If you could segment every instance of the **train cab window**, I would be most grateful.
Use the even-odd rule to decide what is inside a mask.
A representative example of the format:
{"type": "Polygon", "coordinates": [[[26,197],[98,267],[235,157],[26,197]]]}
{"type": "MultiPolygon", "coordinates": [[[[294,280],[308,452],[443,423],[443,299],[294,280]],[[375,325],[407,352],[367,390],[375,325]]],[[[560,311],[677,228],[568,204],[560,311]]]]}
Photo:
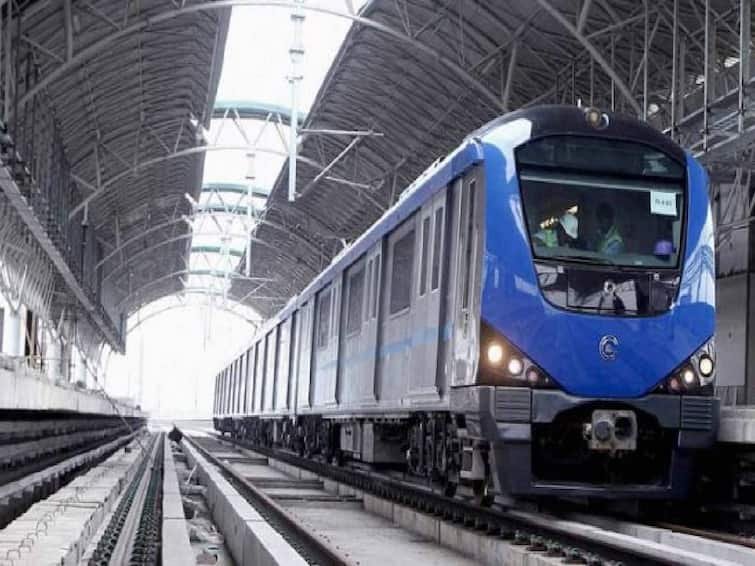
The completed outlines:
{"type": "Polygon", "coordinates": [[[330,325],[331,295],[331,291],[328,290],[318,296],[317,303],[317,329],[316,344],[318,348],[326,348],[328,344],[330,325]]]}
{"type": "Polygon", "coordinates": [[[415,236],[413,229],[399,239],[393,244],[392,256],[390,298],[390,303],[389,310],[390,314],[394,314],[408,308],[411,302],[412,276],[414,258],[415,236]]]}
{"type": "Polygon", "coordinates": [[[517,155],[521,191],[525,215],[533,251],[536,258],[580,263],[656,269],[676,267],[681,248],[684,207],[684,173],[680,165],[656,149],[636,143],[618,142],[607,144],[598,140],[562,137],[546,138],[524,146],[517,155]]]}
{"type": "Polygon", "coordinates": [[[362,319],[361,320],[364,295],[364,289],[365,271],[363,265],[355,272],[349,275],[348,279],[347,300],[348,301],[347,308],[346,333],[347,335],[356,333],[360,330],[362,319]]]}
{"type": "Polygon", "coordinates": [[[442,241],[443,235],[444,213],[444,206],[435,211],[434,225],[433,248],[432,270],[431,281],[431,290],[434,291],[439,288],[441,263],[442,241]]]}
{"type": "Polygon", "coordinates": [[[421,296],[425,294],[427,290],[427,278],[428,274],[427,272],[429,248],[430,229],[431,217],[429,216],[423,219],[422,228],[421,259],[420,266],[420,274],[419,295],[421,296]]]}

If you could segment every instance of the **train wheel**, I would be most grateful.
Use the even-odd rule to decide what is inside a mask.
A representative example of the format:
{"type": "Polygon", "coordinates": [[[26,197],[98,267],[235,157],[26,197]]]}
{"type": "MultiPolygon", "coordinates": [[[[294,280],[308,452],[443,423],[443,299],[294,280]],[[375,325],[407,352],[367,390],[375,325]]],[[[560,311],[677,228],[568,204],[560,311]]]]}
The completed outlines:
{"type": "Polygon", "coordinates": [[[452,480],[446,479],[443,484],[443,492],[444,496],[449,497],[454,497],[457,491],[458,483],[452,480]]]}
{"type": "Polygon", "coordinates": [[[490,507],[495,499],[495,495],[488,480],[474,480],[473,485],[474,499],[476,504],[483,507],[490,507]]]}

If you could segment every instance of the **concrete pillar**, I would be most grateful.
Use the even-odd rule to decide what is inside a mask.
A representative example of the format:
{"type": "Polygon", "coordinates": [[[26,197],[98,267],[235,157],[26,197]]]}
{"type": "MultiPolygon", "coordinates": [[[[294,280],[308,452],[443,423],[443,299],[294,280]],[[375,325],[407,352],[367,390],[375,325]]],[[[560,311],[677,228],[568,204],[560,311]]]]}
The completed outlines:
{"type": "Polygon", "coordinates": [[[25,308],[21,307],[15,312],[11,309],[9,309],[6,319],[7,326],[4,332],[7,335],[3,338],[6,342],[3,352],[13,356],[23,356],[24,319],[25,315],[25,308]]]}
{"type": "MultiPolygon", "coordinates": [[[[717,211],[717,224],[720,233],[717,244],[717,316],[716,339],[717,361],[717,392],[724,404],[755,404],[755,251],[751,244],[755,243],[755,225],[739,221],[745,211],[735,212],[727,187],[723,186],[714,207],[717,211]],[[724,217],[723,210],[729,210],[730,214],[724,217]],[[734,225],[738,227],[733,230],[729,229],[734,225]]],[[[751,186],[744,196],[741,201],[748,202],[754,193],[751,186]]]]}
{"type": "Polygon", "coordinates": [[[75,381],[74,374],[74,366],[75,362],[73,352],[73,346],[71,338],[69,336],[63,343],[61,347],[61,360],[62,370],[61,374],[64,380],[69,383],[75,381]]]}
{"type": "Polygon", "coordinates": [[[8,354],[6,343],[8,331],[8,321],[10,306],[2,294],[0,294],[0,354],[8,354]]]}

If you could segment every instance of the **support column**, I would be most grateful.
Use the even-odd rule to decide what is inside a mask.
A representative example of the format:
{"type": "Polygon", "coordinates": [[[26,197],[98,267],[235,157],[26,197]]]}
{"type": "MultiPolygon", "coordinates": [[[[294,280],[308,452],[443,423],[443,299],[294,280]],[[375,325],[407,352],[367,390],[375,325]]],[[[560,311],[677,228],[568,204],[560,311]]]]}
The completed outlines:
{"type": "Polygon", "coordinates": [[[715,208],[718,226],[722,227],[717,250],[717,314],[716,337],[717,363],[717,392],[725,405],[744,404],[755,404],[755,250],[752,245],[755,241],[755,225],[750,223],[739,229],[728,231],[724,227],[737,221],[742,215],[722,217],[733,206],[725,206],[729,201],[743,196],[752,197],[755,176],[744,176],[748,181],[738,186],[731,184],[722,186],[715,208]]]}
{"type": "Polygon", "coordinates": [[[7,350],[6,354],[13,356],[23,356],[23,320],[24,310],[22,306],[16,311],[10,309],[6,319],[7,327],[5,331],[7,334],[6,340],[7,350]]]}

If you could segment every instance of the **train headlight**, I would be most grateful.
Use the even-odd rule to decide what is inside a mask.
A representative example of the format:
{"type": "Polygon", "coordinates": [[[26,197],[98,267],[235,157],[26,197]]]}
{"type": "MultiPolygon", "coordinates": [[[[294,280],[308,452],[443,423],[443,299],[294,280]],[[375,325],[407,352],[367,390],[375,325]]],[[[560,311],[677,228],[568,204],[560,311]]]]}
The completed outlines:
{"type": "Polygon", "coordinates": [[[715,363],[711,357],[707,354],[703,354],[700,358],[698,364],[700,375],[704,378],[708,378],[712,376],[715,368],[715,363]]]}
{"type": "Polygon", "coordinates": [[[504,355],[504,351],[502,345],[498,343],[495,343],[488,346],[487,351],[487,358],[488,362],[494,365],[499,365],[503,359],[504,355]]]}
{"type": "Polygon", "coordinates": [[[513,376],[518,376],[522,373],[523,369],[523,363],[521,359],[517,357],[511,357],[508,363],[508,369],[509,373],[513,376]]]}
{"type": "Polygon", "coordinates": [[[594,107],[586,107],[584,110],[585,118],[588,124],[592,127],[596,129],[602,129],[608,126],[609,120],[608,115],[602,112],[598,109],[594,107]]]}
{"type": "Polygon", "coordinates": [[[546,372],[530,359],[504,336],[484,321],[481,323],[479,369],[477,380],[479,384],[499,386],[511,386],[541,388],[551,388],[556,386],[546,372]]]}
{"type": "Polygon", "coordinates": [[[691,388],[695,386],[697,381],[697,377],[694,372],[692,368],[688,367],[681,372],[681,377],[684,384],[686,388],[691,388]]]}
{"type": "Polygon", "coordinates": [[[701,386],[711,385],[715,379],[715,371],[716,367],[715,358],[715,340],[712,338],[701,347],[693,357],[693,364],[696,368],[701,386]]]}
{"type": "Polygon", "coordinates": [[[670,374],[658,387],[659,390],[673,393],[696,394],[712,394],[712,384],[715,378],[715,357],[714,342],[712,338],[707,342],[687,360],[670,374]]]}

